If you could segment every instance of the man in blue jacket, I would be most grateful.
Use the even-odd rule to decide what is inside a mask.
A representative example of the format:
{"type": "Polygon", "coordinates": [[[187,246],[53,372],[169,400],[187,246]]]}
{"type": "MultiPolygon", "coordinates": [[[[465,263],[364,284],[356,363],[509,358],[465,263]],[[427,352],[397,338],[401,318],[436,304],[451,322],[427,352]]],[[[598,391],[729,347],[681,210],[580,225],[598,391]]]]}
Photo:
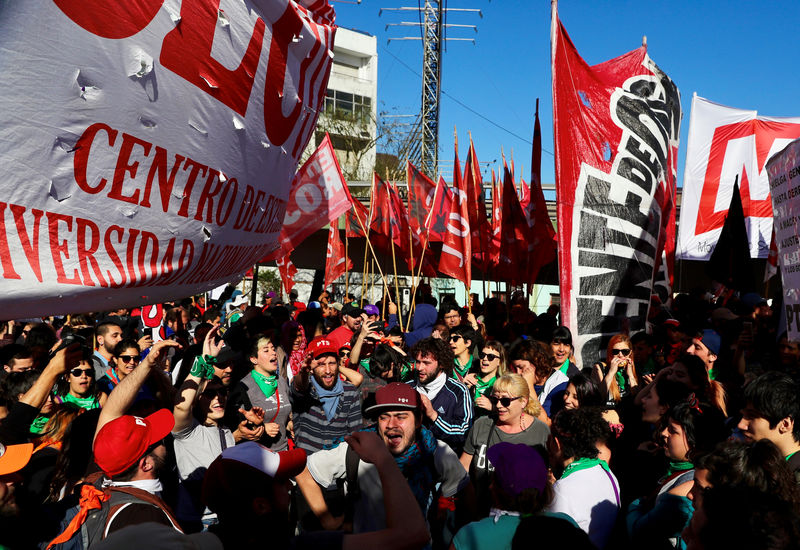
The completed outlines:
{"type": "Polygon", "coordinates": [[[416,361],[414,379],[408,383],[419,392],[422,403],[425,424],[432,432],[436,438],[446,443],[460,456],[466,436],[472,424],[473,416],[472,400],[466,387],[456,380],[450,377],[454,364],[453,354],[447,343],[439,339],[429,337],[418,341],[411,351],[411,355],[416,361]]]}

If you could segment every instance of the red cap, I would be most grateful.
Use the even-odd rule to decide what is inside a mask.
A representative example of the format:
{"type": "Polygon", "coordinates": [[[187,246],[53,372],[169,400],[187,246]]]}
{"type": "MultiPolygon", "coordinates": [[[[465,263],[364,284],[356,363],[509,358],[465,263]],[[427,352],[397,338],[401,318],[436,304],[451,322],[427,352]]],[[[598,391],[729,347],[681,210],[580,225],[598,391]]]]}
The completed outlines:
{"type": "Polygon", "coordinates": [[[169,434],[174,425],[174,418],[171,411],[167,409],[161,409],[145,418],[127,415],[120,417],[105,424],[97,434],[94,444],[94,458],[96,463],[106,475],[112,477],[125,471],[138,461],[149,447],[163,439],[169,434]]]}
{"type": "Polygon", "coordinates": [[[314,359],[318,359],[321,355],[329,354],[338,355],[338,351],[339,351],[332,341],[325,337],[317,337],[310,342],[307,347],[308,352],[314,359]]]}
{"type": "Polygon", "coordinates": [[[416,410],[420,408],[420,400],[418,392],[413,388],[407,384],[398,382],[393,382],[379,388],[375,394],[375,404],[367,408],[365,412],[370,414],[374,413],[378,413],[385,410],[416,410]]]}

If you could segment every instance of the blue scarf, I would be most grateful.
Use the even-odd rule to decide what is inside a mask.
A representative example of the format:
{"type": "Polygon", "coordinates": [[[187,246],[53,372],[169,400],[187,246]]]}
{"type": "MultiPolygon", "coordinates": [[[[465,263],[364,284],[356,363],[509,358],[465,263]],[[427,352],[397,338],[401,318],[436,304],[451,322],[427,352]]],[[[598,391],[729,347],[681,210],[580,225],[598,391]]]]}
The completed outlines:
{"type": "Polygon", "coordinates": [[[329,422],[335,417],[340,399],[344,392],[342,381],[337,375],[336,379],[336,383],[331,390],[324,389],[316,380],[312,375],[311,382],[316,390],[318,397],[322,403],[323,410],[326,417],[329,422]]]}
{"type": "MultiPolygon", "coordinates": [[[[406,479],[423,513],[427,513],[430,496],[435,484],[433,477],[433,461],[433,456],[437,447],[437,441],[431,431],[425,427],[422,427],[420,433],[414,442],[403,454],[393,457],[397,465],[406,479]]],[[[362,431],[377,431],[376,426],[372,426],[362,431]]]]}

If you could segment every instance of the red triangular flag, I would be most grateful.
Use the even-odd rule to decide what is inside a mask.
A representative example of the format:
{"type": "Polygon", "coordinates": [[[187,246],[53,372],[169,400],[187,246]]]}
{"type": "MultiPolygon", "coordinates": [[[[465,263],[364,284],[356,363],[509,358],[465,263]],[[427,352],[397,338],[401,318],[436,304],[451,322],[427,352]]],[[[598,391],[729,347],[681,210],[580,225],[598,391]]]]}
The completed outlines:
{"type": "Polygon", "coordinates": [[[327,250],[325,276],[325,282],[324,284],[326,289],[340,276],[348,270],[352,269],[352,262],[346,256],[344,245],[341,238],[338,227],[338,220],[330,225],[327,250]]]}
{"type": "Polygon", "coordinates": [[[443,244],[438,269],[441,272],[462,281],[469,288],[471,284],[471,261],[472,255],[469,219],[468,194],[464,188],[461,176],[456,139],[456,146],[454,168],[454,200],[452,201],[450,214],[448,218],[447,231],[443,244]]]}

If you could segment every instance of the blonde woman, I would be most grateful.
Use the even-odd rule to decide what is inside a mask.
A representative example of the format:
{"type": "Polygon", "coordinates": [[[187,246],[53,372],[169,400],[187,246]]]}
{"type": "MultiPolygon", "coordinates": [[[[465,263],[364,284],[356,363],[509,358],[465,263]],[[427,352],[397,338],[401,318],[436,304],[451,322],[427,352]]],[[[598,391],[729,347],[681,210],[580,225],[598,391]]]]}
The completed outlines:
{"type": "Polygon", "coordinates": [[[489,466],[486,456],[487,449],[493,445],[501,442],[520,443],[543,450],[550,432],[548,426],[537,418],[541,412],[541,406],[535,398],[531,399],[528,383],[520,374],[508,373],[497,378],[488,397],[493,406],[492,414],[477,419],[468,434],[460,461],[469,472],[477,493],[477,502],[486,509],[480,511],[484,516],[488,513],[489,497],[489,466]]]}

